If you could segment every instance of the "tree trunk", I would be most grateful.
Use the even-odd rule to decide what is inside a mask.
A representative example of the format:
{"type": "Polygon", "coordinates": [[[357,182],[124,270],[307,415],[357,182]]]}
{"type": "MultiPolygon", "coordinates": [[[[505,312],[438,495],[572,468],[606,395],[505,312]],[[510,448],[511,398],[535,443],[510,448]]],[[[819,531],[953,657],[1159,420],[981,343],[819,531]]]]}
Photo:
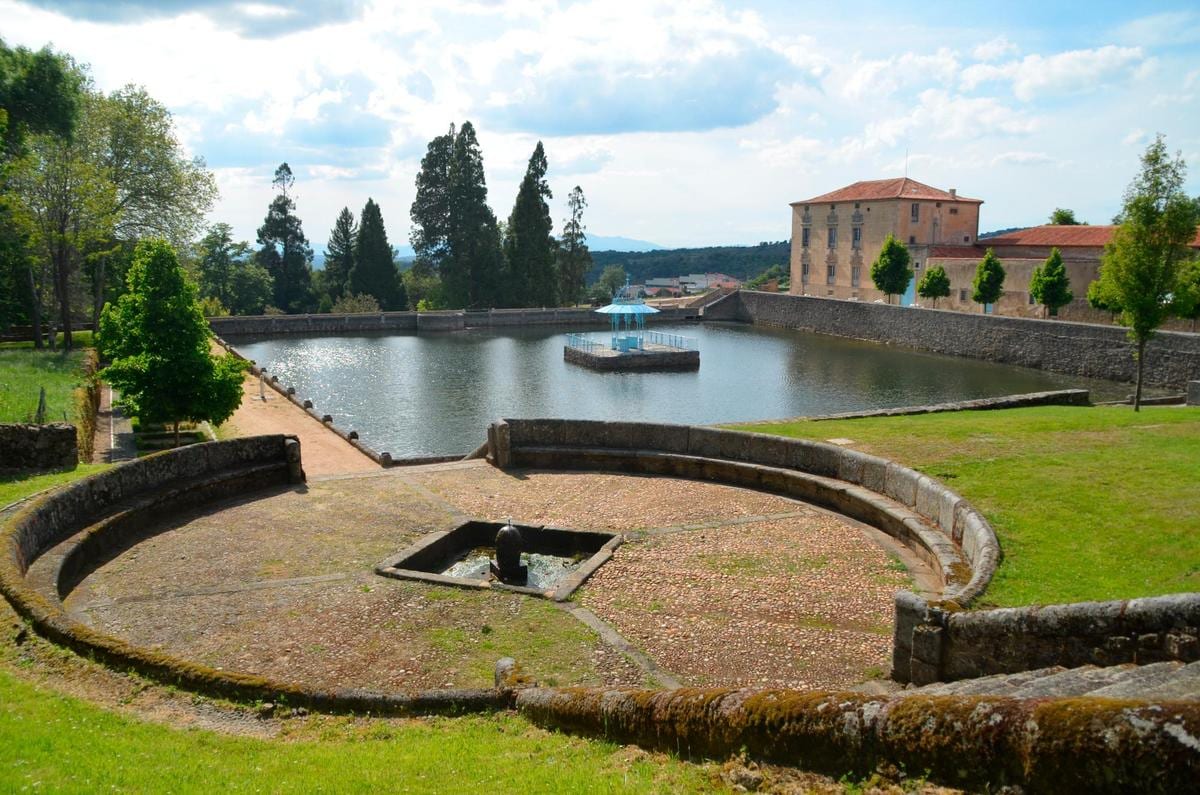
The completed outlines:
{"type": "Polygon", "coordinates": [[[179,423],[177,419],[174,423],[174,447],[177,448],[180,446],[179,423]]]}
{"type": "Polygon", "coordinates": [[[30,314],[34,344],[34,348],[37,350],[43,349],[41,307],[40,302],[40,297],[36,287],[32,266],[28,266],[27,271],[30,294],[30,314]]]}
{"type": "Polygon", "coordinates": [[[1134,399],[1134,412],[1140,411],[1140,404],[1142,392],[1144,357],[1144,352],[1146,341],[1144,338],[1138,340],[1137,347],[1137,372],[1134,399]]]}
{"type": "Polygon", "coordinates": [[[94,288],[92,319],[92,329],[94,334],[98,334],[99,330],[99,320],[101,311],[104,303],[105,289],[105,277],[107,256],[101,256],[96,263],[93,288],[94,288]]]}

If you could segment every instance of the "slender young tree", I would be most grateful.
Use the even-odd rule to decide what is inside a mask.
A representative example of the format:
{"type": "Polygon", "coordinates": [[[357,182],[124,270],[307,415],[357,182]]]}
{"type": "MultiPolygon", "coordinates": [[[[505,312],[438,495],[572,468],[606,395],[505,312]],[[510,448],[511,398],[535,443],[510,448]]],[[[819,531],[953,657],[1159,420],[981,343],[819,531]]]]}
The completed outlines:
{"type": "Polygon", "coordinates": [[[1003,285],[1006,274],[1001,262],[996,256],[992,248],[988,248],[978,266],[974,278],[972,300],[982,305],[986,312],[986,305],[996,303],[1003,294],[1003,285]]]}
{"type": "Polygon", "coordinates": [[[553,196],[546,180],[548,165],[543,146],[539,140],[530,159],[505,231],[505,251],[508,267],[508,286],[511,291],[510,300],[521,306],[556,306],[558,287],[555,269],[556,243],[551,235],[552,225],[547,200],[553,196]]]}
{"type": "Polygon", "coordinates": [[[950,281],[943,267],[938,265],[928,268],[917,286],[917,293],[923,298],[931,299],[935,309],[939,298],[947,298],[950,294],[950,281]]]}
{"type": "Polygon", "coordinates": [[[1120,309],[1119,321],[1129,329],[1129,337],[1134,344],[1137,367],[1134,408],[1140,410],[1146,345],[1162,322],[1172,313],[1174,296],[1180,285],[1180,269],[1190,256],[1189,243],[1194,239],[1200,219],[1200,206],[1183,191],[1187,167],[1181,155],[1171,158],[1160,134],[1141,157],[1142,169],[1126,190],[1122,212],[1118,217],[1119,225],[1105,251],[1101,264],[1097,295],[1109,306],[1120,309]]]}
{"type": "Polygon", "coordinates": [[[1059,308],[1071,303],[1074,297],[1070,289],[1070,282],[1059,249],[1054,247],[1043,264],[1035,269],[1032,275],[1030,285],[1030,293],[1034,300],[1045,307],[1049,316],[1056,316],[1059,308]]]}
{"type": "Polygon", "coordinates": [[[582,214],[587,205],[581,186],[575,186],[568,196],[569,219],[564,222],[563,232],[558,251],[557,267],[559,279],[559,297],[562,303],[572,306],[581,299],[584,289],[585,275],[594,265],[587,245],[585,227],[582,221],[582,214]]]}
{"type": "Polygon", "coordinates": [[[196,290],[179,264],[174,251],[163,239],[139,242],[127,278],[127,292],[103,310],[98,341],[102,354],[113,362],[101,374],[118,389],[137,417],[146,422],[173,423],[177,447],[181,420],[225,422],[241,402],[244,362],[229,354],[213,358],[208,346],[212,334],[197,302],[196,290]]]}
{"type": "Polygon", "coordinates": [[[310,301],[312,251],[303,232],[301,220],[294,214],[295,203],[290,194],[295,177],[285,161],[277,168],[272,184],[279,191],[271,203],[263,225],[258,229],[257,238],[261,247],[258,252],[258,261],[274,278],[274,305],[285,312],[299,312],[304,310],[310,301]]]}
{"type": "Polygon", "coordinates": [[[903,295],[915,273],[910,267],[910,255],[905,245],[889,233],[883,244],[879,255],[872,265],[870,275],[877,289],[884,293],[888,303],[892,303],[892,295],[903,295]]]}
{"type": "Polygon", "coordinates": [[[361,219],[354,245],[355,264],[350,276],[349,284],[351,293],[373,296],[381,307],[387,311],[405,309],[407,302],[404,286],[395,263],[393,250],[388,242],[380,208],[370,197],[361,214],[361,219]]]}
{"type": "Polygon", "coordinates": [[[336,302],[347,290],[348,281],[355,265],[354,246],[358,231],[353,214],[349,209],[344,207],[336,218],[334,226],[330,232],[326,248],[324,265],[325,277],[325,286],[332,301],[336,302]]]}

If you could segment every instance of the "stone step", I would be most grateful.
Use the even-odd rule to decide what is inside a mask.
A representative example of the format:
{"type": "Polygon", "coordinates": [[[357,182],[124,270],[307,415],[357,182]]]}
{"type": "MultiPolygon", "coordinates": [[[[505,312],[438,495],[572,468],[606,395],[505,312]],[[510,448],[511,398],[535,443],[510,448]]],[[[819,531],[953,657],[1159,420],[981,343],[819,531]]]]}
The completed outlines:
{"type": "Polygon", "coordinates": [[[1028,683],[1062,673],[1068,670],[1060,666],[1055,666],[1031,671],[1009,674],[1000,674],[974,679],[956,681],[945,686],[945,694],[968,695],[1008,695],[1028,683]]]}
{"type": "Polygon", "coordinates": [[[1051,676],[1039,678],[1017,688],[1006,695],[1018,698],[1051,697],[1066,697],[1083,695],[1100,688],[1114,684],[1136,674],[1136,666],[1123,665],[1104,668],[1087,666],[1071,669],[1051,676]]]}
{"type": "Polygon", "coordinates": [[[1175,662],[1142,666],[1139,675],[1089,693],[1088,695],[1117,698],[1130,698],[1162,700],[1179,700],[1200,701],[1200,662],[1195,662],[1185,665],[1175,662]]]}

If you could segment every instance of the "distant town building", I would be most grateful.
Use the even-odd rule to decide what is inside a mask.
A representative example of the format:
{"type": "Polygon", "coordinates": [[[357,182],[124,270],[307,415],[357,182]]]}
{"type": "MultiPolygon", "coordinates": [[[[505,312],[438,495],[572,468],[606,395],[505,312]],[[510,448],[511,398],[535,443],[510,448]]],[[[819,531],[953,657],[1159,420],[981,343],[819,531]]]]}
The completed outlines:
{"type": "MultiPolygon", "coordinates": [[[[1042,314],[1028,292],[1032,273],[1049,255],[1051,248],[1059,247],[1069,276],[1075,302],[1059,310],[1059,318],[1107,322],[1109,315],[1091,310],[1086,301],[1087,285],[1096,279],[1104,247],[1112,237],[1114,226],[1040,226],[980,239],[978,234],[981,199],[969,198],[906,178],[858,182],[829,193],[792,203],[791,293],[875,302],[884,298],[870,279],[870,268],[889,232],[908,247],[915,276],[900,304],[916,304],[915,285],[930,266],[942,265],[951,281],[951,296],[938,302],[939,308],[979,312],[982,308],[971,299],[975,269],[989,246],[1001,260],[1006,272],[1003,297],[990,309],[1004,315],[1033,316],[1042,314]]],[[[1200,234],[1192,245],[1200,249],[1200,234]]]]}

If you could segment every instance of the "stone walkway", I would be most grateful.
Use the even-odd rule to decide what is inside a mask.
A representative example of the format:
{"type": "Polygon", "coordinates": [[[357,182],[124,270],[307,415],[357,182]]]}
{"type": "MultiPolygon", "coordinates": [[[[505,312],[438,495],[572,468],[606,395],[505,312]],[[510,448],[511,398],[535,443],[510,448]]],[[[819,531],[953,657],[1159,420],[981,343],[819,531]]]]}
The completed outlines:
{"type": "Polygon", "coordinates": [[[856,523],[797,502],[761,493],[694,481],[589,473],[503,472],[477,461],[328,477],[179,517],[93,574],[67,600],[68,609],[82,620],[128,640],[223,668],[334,685],[408,690],[447,686],[487,686],[495,659],[511,655],[547,684],[684,685],[772,684],[803,687],[843,687],[887,673],[892,592],[907,580],[877,538],[856,523]],[[631,538],[563,610],[546,600],[495,591],[470,591],[374,576],[373,565],[425,534],[454,525],[465,516],[618,530],[631,538]],[[608,632],[587,618],[589,614],[616,631],[608,632]]]}

